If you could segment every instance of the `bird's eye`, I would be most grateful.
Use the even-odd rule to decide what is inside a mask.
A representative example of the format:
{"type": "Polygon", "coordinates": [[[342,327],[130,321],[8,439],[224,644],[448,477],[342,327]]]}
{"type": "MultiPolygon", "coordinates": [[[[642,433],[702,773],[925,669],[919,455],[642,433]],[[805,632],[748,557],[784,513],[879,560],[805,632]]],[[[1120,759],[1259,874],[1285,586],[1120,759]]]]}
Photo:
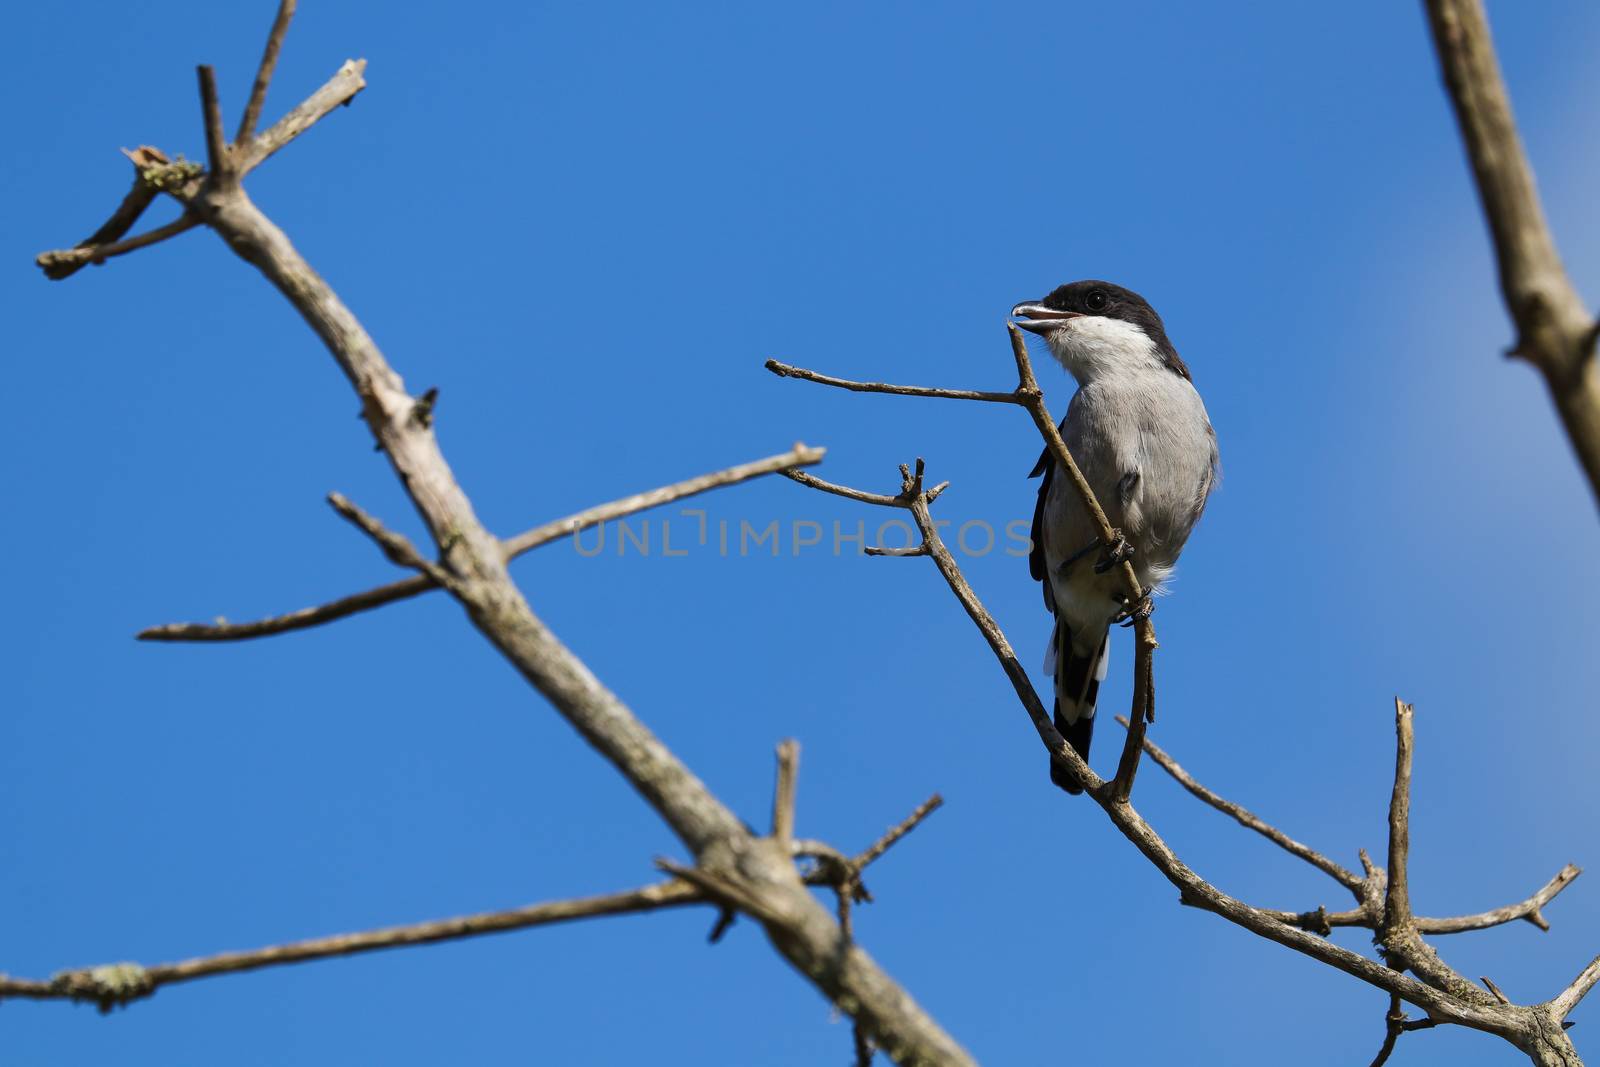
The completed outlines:
{"type": "Polygon", "coordinates": [[[1102,290],[1096,289],[1090,291],[1085,298],[1085,306],[1092,311],[1102,311],[1108,306],[1109,300],[1108,295],[1102,290]]]}

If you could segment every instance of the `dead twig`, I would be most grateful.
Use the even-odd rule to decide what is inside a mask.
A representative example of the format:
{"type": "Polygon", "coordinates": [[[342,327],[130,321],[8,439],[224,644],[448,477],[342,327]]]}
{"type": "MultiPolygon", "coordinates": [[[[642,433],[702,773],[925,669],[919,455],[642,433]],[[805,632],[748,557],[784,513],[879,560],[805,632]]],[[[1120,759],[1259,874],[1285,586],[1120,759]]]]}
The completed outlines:
{"type": "MultiPolygon", "coordinates": [[[[599,505],[532,528],[501,543],[508,561],[534,549],[615,519],[772,473],[789,473],[792,467],[819,463],[827,450],[797,444],[787,452],[717,471],[599,505]]],[[[177,623],[147,628],[136,635],[139,640],[171,642],[222,642],[254,639],[313,627],[440,588],[431,577],[420,575],[290,613],[247,622],[177,623]]]]}
{"type": "Polygon", "coordinates": [[[777,776],[774,794],[772,822],[772,837],[783,847],[787,848],[794,835],[796,794],[798,770],[799,746],[792,738],[781,743],[777,749],[777,776]]]}
{"type": "MultiPolygon", "coordinates": [[[[1349,890],[1359,891],[1365,880],[1322,854],[1283,833],[1242,806],[1222,797],[1199,782],[1153,741],[1145,739],[1142,743],[1145,752],[1186,790],[1209,806],[1227,815],[1243,826],[1263,836],[1288,852],[1322,871],[1349,890]]],[[[1128,720],[1119,714],[1114,720],[1127,728],[1128,720]]]]}
{"type": "Polygon", "coordinates": [[[461,916],[375,930],[344,934],[148,966],[126,963],[64,971],[42,981],[0,976],[0,998],[61,999],[95,1002],[104,1010],[153,994],[159,987],[210,977],[387,949],[437,943],[579,919],[641,912],[708,902],[705,894],[687,882],[675,879],[619,893],[536,904],[519,908],[461,916]]]}
{"type": "Polygon", "coordinates": [[[256,74],[255,79],[234,140],[235,145],[241,145],[249,141],[254,135],[284,39],[296,9],[296,0],[281,0],[256,74]]]}
{"type": "Polygon", "coordinates": [[[186,214],[163,225],[124,240],[101,244],[85,244],[72,249],[40,253],[35,262],[51,280],[62,280],[85,266],[101,264],[108,259],[135,251],[166,240],[201,225],[198,219],[186,214]]]}

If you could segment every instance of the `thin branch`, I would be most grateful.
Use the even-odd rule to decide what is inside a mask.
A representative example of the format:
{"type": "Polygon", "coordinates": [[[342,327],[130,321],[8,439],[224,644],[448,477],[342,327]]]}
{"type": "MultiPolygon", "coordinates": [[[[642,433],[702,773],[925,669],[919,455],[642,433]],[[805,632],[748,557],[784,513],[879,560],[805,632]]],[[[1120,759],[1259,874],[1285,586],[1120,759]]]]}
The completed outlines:
{"type": "Polygon", "coordinates": [[[788,470],[780,472],[783,476],[802,485],[827,493],[860,502],[877,506],[908,508],[910,503],[903,497],[871,493],[830,482],[801,471],[788,470]]]}
{"type": "Polygon", "coordinates": [[[935,564],[964,609],[985,638],[1033,723],[1035,729],[1056,761],[1066,767],[1086,790],[1098,791],[1104,783],[1056,729],[1004,633],[980,601],[940,537],[924,497],[912,500],[911,511],[935,564]]]}
{"type": "Polygon", "coordinates": [[[853,391],[893,395],[1016,404],[1025,403],[1015,392],[1003,392],[945,389],[871,382],[859,382],[822,374],[769,359],[763,366],[780,377],[789,377],[853,391]]]}
{"type": "Polygon", "coordinates": [[[137,159],[132,187],[112,214],[97,230],[70,250],[50,251],[40,254],[35,260],[50,280],[62,280],[88,264],[94,259],[93,255],[81,255],[84,251],[98,247],[115,245],[133,226],[158,195],[159,190],[145,181],[137,159]]]}
{"type": "Polygon", "coordinates": [[[1444,918],[1416,917],[1415,922],[1419,932],[1426,934],[1446,934],[1479,930],[1522,919],[1545,931],[1550,930],[1550,924],[1543,916],[1542,909],[1583,872],[1578,866],[1568,864],[1544,886],[1526,900],[1500,908],[1475,914],[1444,918]]]}
{"type": "Polygon", "coordinates": [[[475,914],[356,933],[342,934],[246,951],[232,952],[145,967],[134,964],[120,964],[61,972],[47,980],[30,980],[0,976],[0,998],[65,999],[96,1002],[104,1009],[152,994],[159,987],[208,977],[386,949],[428,944],[578,919],[655,910],[707,902],[705,894],[685,881],[675,879],[624,892],[592,897],[542,903],[509,910],[475,914]]]}
{"type": "Polygon", "coordinates": [[[777,746],[777,774],[774,796],[772,820],[772,837],[786,848],[794,835],[796,792],[800,748],[798,742],[788,738],[777,746]]]}
{"type": "Polygon", "coordinates": [[[1134,689],[1131,706],[1134,717],[1131,725],[1126,717],[1116,716],[1128,731],[1111,788],[1111,798],[1124,801],[1129,798],[1137,772],[1148,723],[1154,720],[1154,686],[1152,648],[1140,641],[1135,643],[1134,689]]]}
{"type": "MultiPolygon", "coordinates": [[[[44,252],[35,261],[52,281],[67,278],[85,266],[183,232],[172,223],[120,248],[100,248],[85,258],[79,250],[116,244],[160,192],[167,192],[187,207],[206,178],[199,165],[180,160],[172,165],[158,149],[146,146],[128,154],[137,170],[133,188],[106,223],[74,249],[44,252]],[[148,180],[157,171],[162,172],[158,181],[148,180]]],[[[348,104],[364,86],[365,60],[349,60],[310,97],[266,131],[229,152],[230,165],[236,166],[239,176],[247,174],[340,105],[348,104]]],[[[210,77],[209,98],[206,73],[200,76],[203,111],[207,117],[208,149],[211,131],[210,118],[215,100],[214,74],[210,77]]],[[[216,107],[216,133],[220,139],[220,106],[216,107]]]]}
{"type": "Polygon", "coordinates": [[[876,557],[902,558],[926,556],[930,553],[925,545],[916,545],[901,547],[867,546],[862,549],[863,554],[876,557]]]}
{"type": "MultiPolygon", "coordinates": [[[[1198,781],[1172,757],[1153,742],[1145,740],[1143,750],[1192,795],[1324,872],[1361,898],[1369,879],[1384,878],[1362,849],[1361,855],[1369,873],[1364,877],[1355,875],[1334,861],[1285,834],[1240,805],[1220,796],[1198,781]]],[[[1483,912],[1449,917],[1414,917],[1414,925],[1420,934],[1450,934],[1480,930],[1522,919],[1548,932],[1550,927],[1541,910],[1583,872],[1580,868],[1569,863],[1541,888],[1523,901],[1483,912]]],[[[1271,912],[1282,921],[1308,930],[1324,932],[1336,927],[1363,927],[1375,930],[1383,919],[1363,907],[1331,914],[1324,909],[1308,912],[1271,912]]],[[[1118,715],[1115,721],[1127,728],[1126,717],[1118,715]]]]}
{"type": "MultiPolygon", "coordinates": [[[[605,503],[535,527],[502,542],[507,560],[608,521],[772,473],[782,473],[791,467],[820,463],[827,450],[797,444],[787,452],[717,471],[605,503]]],[[[141,640],[176,642],[215,642],[245,640],[313,627],[439,588],[434,579],[418,575],[317,606],[260,620],[241,623],[175,623],[149,628],[135,635],[141,640]]]]}
{"type": "Polygon", "coordinates": [[[138,640],[162,642],[231,642],[275,635],[313,627],[439,588],[431,578],[419,575],[384,585],[328,603],[258,620],[240,623],[221,621],[210,623],[175,623],[159,625],[140,631],[135,635],[138,640]]]}
{"type": "Polygon", "coordinates": [[[366,63],[364,59],[346,61],[332,77],[303,102],[240,149],[237,162],[241,176],[249,173],[311,127],[337,107],[348,104],[366,85],[364,74],[366,63]]]}
{"type": "MultiPolygon", "coordinates": [[[[1200,783],[1172,757],[1152,741],[1145,739],[1142,748],[1182,787],[1202,802],[1233,819],[1241,825],[1265,837],[1286,851],[1319,869],[1353,892],[1359,892],[1365,880],[1326,856],[1287,835],[1239,804],[1229,801],[1200,783]]],[[[1126,728],[1129,720],[1119,715],[1115,720],[1126,728]]]]}
{"type": "MultiPolygon", "coordinates": [[[[1014,323],[1007,323],[1008,335],[1019,376],[1018,394],[1059,467],[1065,472],[1089,513],[1103,544],[1110,545],[1116,540],[1117,534],[1095,494],[1068,449],[1047,406],[1032,369],[1024,335],[1014,323]]],[[[1133,563],[1125,560],[1120,568],[1130,605],[1136,603],[1146,592],[1140,585],[1133,563]]],[[[1156,647],[1153,628],[1146,617],[1137,628],[1138,640],[1152,649],[1156,647]]]]}
{"type": "Polygon", "coordinates": [[[1597,326],[1562,265],[1539,200],[1535,180],[1519,137],[1481,0],[1425,0],[1434,43],[1496,253],[1502,296],[1519,335],[1512,354],[1530,360],[1541,372],[1596,499],[1600,501],[1600,367],[1593,356],[1597,326]]]}
{"type": "Polygon", "coordinates": [[[888,830],[881,838],[851,860],[857,868],[864,868],[872,863],[941,806],[944,804],[941,794],[935,793],[921,804],[901,822],[888,830]]]}
{"type": "Polygon", "coordinates": [[[1431,1028],[1438,1025],[1433,1019],[1409,1020],[1402,1009],[1400,1000],[1397,996],[1391,995],[1390,1006],[1385,1018],[1386,1036],[1377,1056],[1372,1062],[1371,1067],[1380,1067],[1387,1062],[1401,1034],[1431,1028]]]}
{"type": "Polygon", "coordinates": [[[200,65],[197,70],[202,107],[209,171],[216,179],[225,182],[232,180],[236,175],[232,162],[228,143],[223,132],[221,112],[213,68],[209,65],[200,65]]]}
{"type": "Polygon", "coordinates": [[[1590,991],[1600,980],[1600,956],[1597,956],[1559,995],[1550,1002],[1550,1007],[1558,1021],[1566,1019],[1590,991]]]}
{"type": "Polygon", "coordinates": [[[1389,811],[1387,882],[1382,932],[1387,936],[1411,926],[1413,919],[1410,902],[1408,880],[1409,838],[1409,815],[1413,744],[1413,708],[1395,697],[1396,736],[1396,764],[1389,811]]]}
{"type": "Polygon", "coordinates": [[[1370,1067],[1383,1067],[1387,1062],[1402,1032],[1402,1025],[1405,1020],[1399,996],[1391,994],[1389,1008],[1385,1016],[1385,1038],[1370,1067]]]}
{"type": "Polygon", "coordinates": [[[327,500],[336,512],[371,538],[380,548],[391,562],[398,566],[420,571],[429,576],[436,584],[449,585],[449,576],[436,564],[423,558],[414,545],[403,535],[388,529],[378,520],[339,493],[328,494],[327,500]]]}
{"type": "Polygon", "coordinates": [[[235,144],[243,145],[253,137],[278,59],[282,43],[296,9],[296,0],[281,0],[254,82],[235,137],[235,144]]]}
{"type": "Polygon", "coordinates": [[[817,465],[826,456],[826,449],[797,442],[788,451],[605,503],[542,525],[508,539],[504,544],[507,559],[513,559],[530,550],[605,522],[773,473],[786,473],[797,467],[817,465]]]}
{"type": "Polygon", "coordinates": [[[163,241],[199,226],[201,221],[191,215],[185,214],[168,223],[130,238],[105,244],[85,244],[72,249],[41,253],[35,261],[50,280],[63,280],[85,266],[101,264],[107,260],[163,241]]]}

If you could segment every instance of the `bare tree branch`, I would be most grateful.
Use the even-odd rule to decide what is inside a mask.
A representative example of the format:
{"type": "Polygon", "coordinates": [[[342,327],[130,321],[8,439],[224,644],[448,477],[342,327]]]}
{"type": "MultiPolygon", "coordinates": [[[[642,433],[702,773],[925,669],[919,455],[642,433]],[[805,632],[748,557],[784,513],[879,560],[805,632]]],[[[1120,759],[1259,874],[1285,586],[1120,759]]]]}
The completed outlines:
{"type": "Polygon", "coordinates": [[[867,492],[833,483],[804,472],[793,470],[782,471],[783,476],[799,484],[848,499],[877,506],[907,508],[909,503],[900,497],[867,492]]]}
{"type": "Polygon", "coordinates": [[[273,223],[252,202],[237,179],[362,86],[362,63],[354,62],[283,120],[230,157],[220,134],[220,111],[209,67],[199,74],[211,171],[167,192],[184,201],[230,250],[258,269],[297,311],[326,346],[361,401],[362,417],[421,516],[438,550],[438,567],[473,624],[506,658],[646,800],[694,855],[696,866],[684,876],[762,921],[775,948],[835,1003],[851,1013],[874,1044],[902,1063],[968,1065],[973,1060],[844,932],[804,885],[786,849],[755,835],[537,618],[507,572],[504,546],[483,527],[438,447],[432,419],[417,418],[419,399],[411,395],[358,320],[273,223]]]}
{"type": "Polygon", "coordinates": [[[794,835],[796,794],[799,753],[799,746],[793,739],[781,742],[777,749],[777,778],[775,788],[772,821],[772,836],[781,845],[787,847],[794,835]]]}
{"type": "Polygon", "coordinates": [[[1414,921],[1419,931],[1426,934],[1446,934],[1480,930],[1520,919],[1525,920],[1547,932],[1551,928],[1540,910],[1582,872],[1580,868],[1569,863],[1542,888],[1525,900],[1518,903],[1475,914],[1441,918],[1416,917],[1414,921]]]}
{"type": "Polygon", "coordinates": [[[51,280],[62,280],[87,265],[97,265],[110,258],[126,254],[163,241],[201,225],[198,220],[186,214],[166,224],[124,240],[101,244],[85,244],[72,249],[40,253],[35,262],[51,280]]]}
{"type": "Polygon", "coordinates": [[[346,61],[328,81],[271,127],[259,134],[242,149],[238,163],[241,176],[247,175],[267,159],[310,128],[337,107],[348,104],[365,86],[364,73],[367,61],[357,59],[346,61]]]}
{"type": "MultiPolygon", "coordinates": [[[[1348,890],[1359,892],[1365,880],[1324,855],[1292,838],[1269,824],[1242,806],[1222,797],[1193,778],[1178,762],[1152,741],[1145,739],[1143,749],[1175,780],[1185,789],[1203,802],[1233,819],[1241,825],[1265,837],[1291,854],[1303,860],[1327,874],[1348,890]]],[[[1115,720],[1126,728],[1129,722],[1120,714],[1115,720]]]]}
{"type": "Polygon", "coordinates": [[[1594,357],[1596,324],[1563,267],[1541,207],[1533,174],[1517,131],[1481,0],[1425,0],[1434,43],[1495,249],[1503,299],[1519,334],[1511,354],[1526,359],[1541,371],[1593,493],[1600,502],[1600,370],[1594,357]]]}
{"type": "MultiPolygon", "coordinates": [[[[608,521],[772,473],[786,473],[793,467],[819,463],[827,450],[797,444],[787,452],[699,476],[670,485],[598,505],[523,532],[501,543],[507,560],[608,521]]],[[[135,635],[141,640],[176,642],[215,642],[245,640],[308,628],[440,588],[432,578],[421,575],[344,597],[325,604],[274,617],[243,623],[176,623],[149,628],[135,635]]]]}
{"type": "MultiPolygon", "coordinates": [[[[1165,751],[1148,739],[1143,742],[1144,750],[1182,786],[1203,802],[1323,871],[1361,899],[1372,878],[1383,879],[1383,873],[1374,868],[1364,877],[1355,875],[1323,854],[1295,840],[1235,802],[1223,798],[1195,778],[1165,751]]],[[[1521,919],[1547,931],[1550,925],[1540,910],[1582,873],[1580,868],[1569,863],[1538,891],[1521,902],[1478,913],[1444,918],[1413,917],[1419,933],[1446,934],[1479,930],[1521,919]]],[[[1362,927],[1376,929],[1382,918],[1363,907],[1331,914],[1324,909],[1306,913],[1278,912],[1279,920],[1310,930],[1335,927],[1362,927]]],[[[1127,718],[1119,715],[1115,720],[1126,728],[1127,718]]]]}
{"type": "Polygon", "coordinates": [[[200,65],[197,69],[207,150],[208,166],[209,171],[215,181],[226,183],[237,177],[223,129],[219,99],[216,86],[214,69],[208,65],[200,65]]]}
{"type": "Polygon", "coordinates": [[[296,0],[281,0],[254,82],[235,137],[235,145],[242,145],[253,138],[276,65],[284,38],[296,9],[296,0]]]}
{"type": "Polygon", "coordinates": [[[1558,1020],[1564,1020],[1579,1004],[1600,979],[1600,956],[1597,956],[1559,995],[1550,1002],[1550,1008],[1558,1020]]]}
{"type": "Polygon", "coordinates": [[[423,558],[414,545],[403,535],[388,529],[378,520],[339,493],[329,493],[327,500],[335,511],[373,540],[391,562],[400,567],[416,570],[425,574],[439,585],[450,586],[451,578],[442,568],[423,558]]]}
{"type": "MultiPolygon", "coordinates": [[[[129,962],[61,971],[45,981],[0,975],[0,998],[89,1001],[104,1011],[152,995],[162,986],[263,968],[332,958],[391,948],[417,946],[573,920],[716,902],[713,895],[697,885],[698,873],[690,869],[688,879],[678,878],[614,894],[540,903],[516,908],[332,936],[147,966],[129,962]]],[[[791,847],[795,855],[832,856],[836,865],[807,874],[806,884],[839,888],[841,876],[860,893],[855,899],[871,899],[860,885],[860,873],[943,802],[936,794],[852,860],[821,841],[794,841],[791,847]]],[[[789,741],[780,746],[780,753],[789,755],[787,782],[779,787],[779,794],[792,797],[799,744],[789,741]]]]}
{"type": "MultiPolygon", "coordinates": [[[[202,167],[180,159],[174,164],[157,148],[143,146],[127,154],[137,170],[133,188],[110,218],[96,232],[73,249],[48,251],[36,257],[36,263],[52,281],[65,279],[87,265],[142,248],[193,227],[199,221],[193,218],[180,228],[175,221],[127,242],[118,241],[162,191],[167,193],[186,207],[207,179],[202,167]]],[[[364,86],[365,60],[349,60],[324,85],[272,127],[249,142],[236,147],[231,156],[241,176],[250,172],[337,107],[348,103],[364,86]]],[[[210,104],[202,104],[209,121],[210,104]]]]}
{"type": "MultiPolygon", "coordinates": [[[[1405,1024],[1402,1029],[1418,1029],[1439,1023],[1454,1023],[1500,1036],[1527,1052],[1536,1063],[1573,1065],[1580,1062],[1561,1028],[1553,1005],[1505,1005],[1454,973],[1421,938],[1414,917],[1405,931],[1382,930],[1389,965],[1381,964],[1323,939],[1332,924],[1382,926],[1384,877],[1362,850],[1361,857],[1368,875],[1354,887],[1326,870],[1348,888],[1355,888],[1365,910],[1330,915],[1323,908],[1311,913],[1291,913],[1257,908],[1233,898],[1205,880],[1180,859],[1110,782],[1099,779],[1053,729],[1038,697],[1004,635],[973,592],[933,525],[921,487],[923,470],[919,460],[914,477],[903,465],[901,496],[892,498],[831,485],[820,488],[856,499],[876,497],[912,512],[933,561],[995,654],[1051,756],[1078,776],[1089,794],[1119,831],[1180,891],[1180,902],[1210,911],[1266,939],[1274,941],[1368,983],[1424,1010],[1427,1021],[1405,1024]],[[1423,981],[1407,976],[1401,968],[1414,970],[1423,981]]],[[[1405,733],[1397,760],[1398,790],[1408,796],[1410,771],[1409,715],[1397,715],[1397,730],[1405,733]]],[[[1592,977],[1586,971],[1573,986],[1586,990],[1600,979],[1600,963],[1597,959],[1592,977]]],[[[1408,831],[1404,809],[1391,820],[1408,831]]],[[[1397,837],[1402,856],[1408,835],[1397,837]]],[[[1386,1041],[1385,1059],[1393,1044],[1386,1041]]]]}
{"type": "Polygon", "coordinates": [[[921,804],[904,820],[890,829],[877,841],[853,858],[852,862],[859,869],[863,869],[872,863],[886,851],[914,829],[944,803],[941,795],[935,793],[921,804]]]}
{"type": "Polygon", "coordinates": [[[52,281],[65,279],[85,266],[153,242],[149,235],[127,241],[121,240],[160,193],[159,187],[146,180],[145,169],[153,164],[167,162],[163,154],[147,145],[136,150],[123,150],[135,167],[133,185],[111,216],[95,232],[71,249],[46,252],[36,257],[36,263],[52,281]]]}
{"type": "Polygon", "coordinates": [[[1387,1062],[1401,1034],[1434,1027],[1438,1024],[1431,1019],[1409,1020],[1402,1009],[1400,998],[1391,994],[1389,1011],[1385,1015],[1386,1037],[1378,1053],[1370,1067],[1380,1067],[1387,1062]]]}
{"type": "Polygon", "coordinates": [[[578,919],[639,912],[708,902],[706,895],[685,881],[674,879],[628,891],[592,897],[542,903],[514,909],[463,916],[295,942],[246,951],[231,952],[145,967],[130,963],[63,971],[44,981],[0,976],[0,998],[65,999],[96,1002],[102,1010],[153,994],[159,987],[208,977],[386,949],[436,943],[578,919]]]}
{"type": "Polygon", "coordinates": [[[1413,741],[1413,708],[1395,697],[1396,729],[1396,764],[1389,813],[1387,885],[1383,923],[1386,932],[1410,925],[1413,919],[1410,905],[1408,868],[1409,852],[1409,812],[1413,741]]]}
{"type": "Polygon", "coordinates": [[[1017,392],[991,392],[968,390],[944,389],[871,382],[859,382],[831,376],[785,364],[775,359],[768,359],[764,365],[766,369],[781,377],[789,377],[853,391],[905,396],[1017,404],[1026,404],[1017,392]]]}

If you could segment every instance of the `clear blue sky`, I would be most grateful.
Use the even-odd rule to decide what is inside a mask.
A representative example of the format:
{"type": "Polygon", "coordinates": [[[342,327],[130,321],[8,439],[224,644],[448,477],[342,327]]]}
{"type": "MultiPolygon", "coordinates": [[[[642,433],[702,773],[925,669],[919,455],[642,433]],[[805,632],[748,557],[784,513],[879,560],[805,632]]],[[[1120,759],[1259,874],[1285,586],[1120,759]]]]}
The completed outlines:
{"type": "MultiPolygon", "coordinates": [[[[837,393],[768,376],[768,356],[852,376],[978,388],[1012,384],[1002,318],[1012,303],[1079,276],[1106,276],[1149,296],[1193,370],[1221,439],[1225,476],[1160,613],[1160,741],[1204,779],[1350,865],[1359,846],[1381,851],[1396,692],[1418,705],[1413,896],[1426,913],[1473,911],[1523,898],[1567,861],[1595,864],[1600,538],[1595,513],[1533,372],[1499,357],[1511,338],[1418,4],[414,5],[306,0],[267,108],[275,118],[352,55],[370,60],[368,91],[252,178],[251,191],[361,316],[415,390],[438,384],[442,443],[487,523],[507,534],[589,504],[807,442],[829,446],[826,476],[880,490],[918,453],[953,487],[938,508],[954,521],[1028,518],[1037,436],[1013,409],[837,393]]],[[[231,123],[247,91],[271,3],[20,4],[0,45],[0,86],[10,107],[0,288],[8,331],[1,548],[11,564],[0,630],[0,970],[25,975],[125,959],[149,962],[642,884],[678,846],[639,800],[438,596],[270,642],[221,647],[145,646],[131,635],[151,623],[285,611],[395,576],[320,500],[336,488],[414,535],[418,526],[325,351],[265,283],[204,231],[54,285],[30,259],[86,235],[127,188],[119,145],[203,153],[192,65],[216,63],[231,123]]],[[[536,610],[745,818],[765,821],[775,741],[802,740],[801,832],[858,848],[936,789],[948,806],[875,868],[857,930],[868,948],[984,1062],[1271,1063],[1366,1063],[1380,1040],[1384,995],[1191,909],[1088,805],[1050,789],[1044,754],[989,654],[929,563],[789,550],[794,521],[877,524],[884,516],[771,479],[706,499],[711,521],[784,524],[781,556],[542,550],[514,567],[536,610]]],[[[713,949],[701,911],[603,921],[180,986],[102,1020],[89,1007],[17,1003],[0,1008],[6,1059],[32,1063],[844,1063],[849,1031],[746,923],[713,949]]],[[[1582,290],[1600,284],[1598,10],[1589,4],[1496,5],[1500,46],[1548,209],[1582,290]]],[[[1149,767],[1135,800],[1188,861],[1226,890],[1268,907],[1344,906],[1331,883],[1204,809],[1149,767]]],[[[1549,908],[1549,935],[1524,924],[1442,943],[1451,961],[1527,1002],[1553,995],[1600,949],[1600,874],[1589,874],[1549,908]]],[[[968,575],[1031,665],[1049,630],[1024,562],[999,550],[967,561],[968,575]]],[[[1394,1063],[1514,1064],[1515,1053],[1480,1034],[1443,1030],[1407,1037],[1394,1063]]],[[[1594,1002],[1578,1012],[1578,1045],[1600,1056],[1594,1002]]],[[[1125,637],[1103,703],[1127,702],[1125,637]]],[[[1045,366],[1051,405],[1063,411],[1071,382],[1045,366]]],[[[691,542],[695,521],[669,510],[675,546],[691,542]]]]}

